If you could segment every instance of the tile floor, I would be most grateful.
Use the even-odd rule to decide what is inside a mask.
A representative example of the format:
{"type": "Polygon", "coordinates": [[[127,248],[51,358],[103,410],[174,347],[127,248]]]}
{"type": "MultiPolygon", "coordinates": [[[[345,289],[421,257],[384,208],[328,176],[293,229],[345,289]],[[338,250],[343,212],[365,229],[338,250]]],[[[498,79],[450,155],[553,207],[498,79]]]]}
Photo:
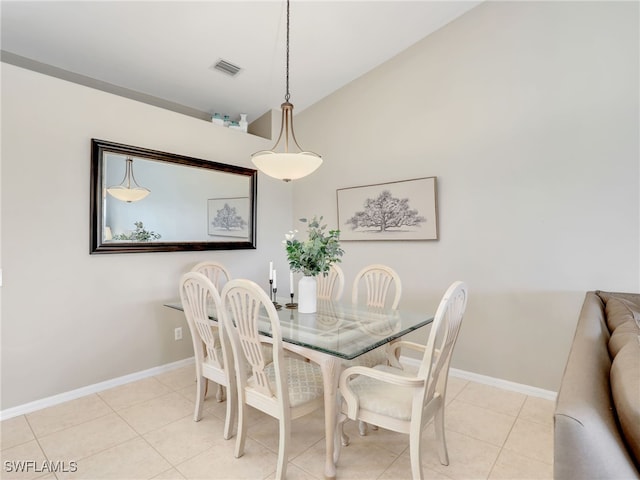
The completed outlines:
{"type": "MultiPolygon", "coordinates": [[[[195,423],[192,418],[195,389],[193,365],[1,422],[0,478],[91,479],[274,479],[277,451],[277,422],[255,410],[251,410],[251,421],[244,456],[238,459],[233,457],[234,439],[225,441],[222,437],[225,406],[215,401],[215,388],[210,388],[202,421],[195,423]],[[59,469],[73,470],[71,462],[75,462],[76,472],[42,472],[42,465],[45,460],[58,463],[59,469]],[[39,471],[15,472],[19,461],[35,461],[39,471]]],[[[446,416],[446,431],[450,460],[450,466],[440,466],[436,455],[433,427],[427,427],[423,439],[423,465],[425,478],[448,479],[552,479],[552,420],[553,402],[452,377],[449,382],[446,416]]],[[[365,437],[358,436],[355,422],[348,422],[346,429],[352,443],[344,449],[337,467],[338,479],[411,479],[407,436],[382,430],[372,431],[365,437]]],[[[287,479],[323,479],[324,454],[323,417],[321,411],[294,422],[287,479]]]]}

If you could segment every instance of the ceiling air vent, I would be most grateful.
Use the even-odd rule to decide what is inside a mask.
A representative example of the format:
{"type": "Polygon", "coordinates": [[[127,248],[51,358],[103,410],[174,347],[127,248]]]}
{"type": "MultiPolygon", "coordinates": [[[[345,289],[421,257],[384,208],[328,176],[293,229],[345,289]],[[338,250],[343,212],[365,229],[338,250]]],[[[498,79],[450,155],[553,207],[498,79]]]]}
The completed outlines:
{"type": "Polygon", "coordinates": [[[241,69],[240,67],[233,64],[225,60],[221,59],[214,64],[213,69],[222,72],[231,76],[235,76],[241,69]]]}

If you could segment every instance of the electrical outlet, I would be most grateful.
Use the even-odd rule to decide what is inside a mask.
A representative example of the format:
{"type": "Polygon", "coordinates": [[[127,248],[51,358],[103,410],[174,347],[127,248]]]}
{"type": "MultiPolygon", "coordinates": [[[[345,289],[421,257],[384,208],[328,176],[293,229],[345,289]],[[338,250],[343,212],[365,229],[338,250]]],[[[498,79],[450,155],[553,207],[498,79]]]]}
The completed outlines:
{"type": "Polygon", "coordinates": [[[181,327],[177,327],[174,331],[174,338],[176,341],[181,340],[182,340],[182,329],[181,327]]]}

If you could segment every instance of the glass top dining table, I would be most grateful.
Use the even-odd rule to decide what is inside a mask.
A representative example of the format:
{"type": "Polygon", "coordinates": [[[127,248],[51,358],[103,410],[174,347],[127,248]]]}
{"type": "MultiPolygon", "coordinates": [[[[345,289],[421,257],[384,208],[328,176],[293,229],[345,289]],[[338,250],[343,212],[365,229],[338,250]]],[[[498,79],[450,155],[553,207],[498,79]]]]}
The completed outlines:
{"type": "MultiPolygon", "coordinates": [[[[433,316],[428,314],[382,308],[377,308],[319,299],[316,313],[307,314],[283,307],[277,311],[283,340],[286,349],[300,354],[317,363],[322,369],[324,388],[325,428],[325,443],[326,451],[324,475],[328,479],[335,479],[336,473],[334,439],[337,416],[337,396],[339,376],[345,360],[352,360],[367,352],[391,342],[433,321],[433,316]]],[[[265,309],[259,317],[259,330],[266,336],[271,336],[271,327],[265,309]]],[[[179,299],[164,304],[166,306],[183,312],[183,308],[179,299]]],[[[283,306],[286,300],[278,299],[283,306]]],[[[212,313],[211,318],[216,321],[212,313]]]]}
{"type": "MultiPolygon", "coordinates": [[[[296,309],[283,308],[277,310],[283,341],[331,355],[346,360],[351,360],[367,352],[392,341],[432,322],[434,317],[423,313],[372,307],[318,299],[316,313],[301,313],[296,309]]],[[[271,325],[264,310],[259,320],[259,330],[264,335],[271,336],[271,325]]],[[[179,299],[165,304],[165,306],[182,311],[183,307],[179,299]]],[[[211,318],[215,321],[213,312],[211,318]]]]}

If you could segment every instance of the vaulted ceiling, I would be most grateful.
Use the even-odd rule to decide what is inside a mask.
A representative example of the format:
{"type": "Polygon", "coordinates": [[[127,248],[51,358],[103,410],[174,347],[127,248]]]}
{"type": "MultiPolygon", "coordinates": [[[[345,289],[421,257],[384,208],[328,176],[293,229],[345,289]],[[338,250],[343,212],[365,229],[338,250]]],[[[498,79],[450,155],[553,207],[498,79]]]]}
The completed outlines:
{"type": "MultiPolygon", "coordinates": [[[[56,66],[56,71],[98,81],[169,102],[209,115],[218,112],[236,118],[241,113],[248,113],[249,122],[283,102],[285,91],[286,2],[282,0],[171,1],[2,1],[0,5],[2,61],[19,65],[56,66]],[[234,77],[211,68],[220,58],[240,67],[240,72],[234,77]]],[[[299,112],[389,59],[477,5],[481,1],[388,1],[292,0],[290,19],[290,83],[291,101],[299,112]]]]}

